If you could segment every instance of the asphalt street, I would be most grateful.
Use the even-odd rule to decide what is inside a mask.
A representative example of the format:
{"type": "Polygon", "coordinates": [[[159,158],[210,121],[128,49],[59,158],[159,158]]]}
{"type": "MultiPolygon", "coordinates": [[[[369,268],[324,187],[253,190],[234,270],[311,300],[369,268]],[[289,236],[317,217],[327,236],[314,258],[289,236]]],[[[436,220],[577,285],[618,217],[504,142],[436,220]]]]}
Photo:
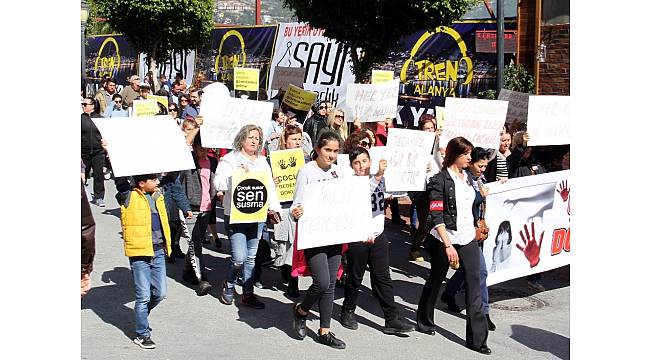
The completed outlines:
{"type": "MultiPolygon", "coordinates": [[[[356,331],[346,329],[340,325],[338,316],[343,299],[343,289],[337,289],[331,330],[348,345],[345,350],[334,350],[314,341],[319,322],[316,316],[310,316],[307,323],[309,330],[307,338],[301,341],[294,338],[292,332],[292,299],[285,294],[280,272],[272,268],[265,268],[261,279],[266,288],[254,290],[266,306],[266,310],[256,310],[240,305],[240,297],[236,298],[235,305],[227,306],[218,301],[220,286],[225,276],[230,247],[221,222],[217,224],[224,247],[217,251],[213,241],[203,249],[209,279],[214,288],[207,296],[197,297],[193,286],[181,280],[182,260],[167,265],[167,297],[149,316],[153,339],[157,345],[157,349],[145,350],[134,344],[134,293],[128,258],[124,256],[118,205],[114,197],[115,189],[113,181],[106,181],[106,208],[91,205],[96,224],[96,251],[91,292],[81,300],[82,336],[82,359],[216,359],[227,358],[250,359],[479,359],[570,359],[570,279],[568,266],[544,273],[542,280],[546,290],[541,292],[529,289],[523,277],[490,287],[491,317],[498,329],[489,333],[488,343],[493,355],[486,356],[465,348],[465,312],[458,314],[447,311],[447,306],[439,301],[435,315],[438,332],[433,336],[412,332],[408,338],[386,335],[381,332],[384,323],[380,306],[372,296],[369,272],[365,276],[356,314],[360,325],[356,331]]],[[[386,221],[386,233],[391,242],[391,273],[400,313],[413,323],[419,297],[429,269],[428,262],[408,262],[407,257],[410,241],[408,225],[396,225],[386,221]]],[[[300,278],[301,297],[311,282],[311,278],[300,278]]],[[[182,249],[186,250],[187,242],[181,239],[182,249]]],[[[406,215],[408,207],[404,204],[402,214],[406,215]]],[[[317,306],[311,313],[317,314],[317,306]]]]}

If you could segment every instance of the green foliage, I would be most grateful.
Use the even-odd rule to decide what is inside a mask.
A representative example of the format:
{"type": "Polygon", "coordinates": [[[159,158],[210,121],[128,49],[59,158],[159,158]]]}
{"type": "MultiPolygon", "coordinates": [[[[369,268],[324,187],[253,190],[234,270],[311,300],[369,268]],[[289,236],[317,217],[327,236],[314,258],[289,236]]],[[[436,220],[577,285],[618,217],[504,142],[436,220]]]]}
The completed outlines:
{"type": "Polygon", "coordinates": [[[521,92],[526,93],[531,93],[534,89],[534,81],[533,76],[528,73],[523,65],[518,64],[516,65],[509,65],[504,68],[504,88],[509,90],[521,92]]]}
{"type": "Polygon", "coordinates": [[[91,0],[92,7],[97,10],[97,16],[107,18],[111,28],[125,35],[133,47],[138,51],[145,53],[158,62],[164,61],[174,49],[190,49],[198,47],[205,43],[210,37],[213,26],[213,10],[214,4],[212,0],[91,0]]]}
{"type": "Polygon", "coordinates": [[[464,15],[469,8],[477,3],[477,0],[333,0],[329,1],[309,0],[284,0],[285,7],[291,8],[300,22],[308,22],[311,26],[325,30],[324,35],[334,39],[350,47],[354,71],[357,82],[367,78],[374,65],[385,62],[391,49],[395,49],[401,37],[422,29],[431,29],[443,25],[449,25],[464,15]]]}
{"type": "Polygon", "coordinates": [[[496,92],[494,89],[490,89],[488,90],[482,91],[477,94],[479,99],[489,99],[494,100],[498,97],[496,97],[496,92]]]}

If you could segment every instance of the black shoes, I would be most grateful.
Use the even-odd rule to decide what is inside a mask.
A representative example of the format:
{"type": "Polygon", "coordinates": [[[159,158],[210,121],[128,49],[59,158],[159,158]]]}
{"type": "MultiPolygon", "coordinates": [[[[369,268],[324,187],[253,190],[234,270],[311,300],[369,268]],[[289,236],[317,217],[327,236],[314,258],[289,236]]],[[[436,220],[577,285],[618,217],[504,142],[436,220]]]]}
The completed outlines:
{"type": "Polygon", "coordinates": [[[355,317],[354,311],[342,308],[341,310],[340,319],[341,325],[345,327],[346,328],[353,330],[357,330],[358,328],[358,323],[355,317]]]}
{"type": "Polygon", "coordinates": [[[152,341],[150,336],[145,337],[141,336],[137,336],[133,341],[133,342],[141,347],[141,348],[146,349],[155,349],[156,345],[153,341],[152,341]]]}
{"type": "Polygon", "coordinates": [[[335,333],[329,332],[328,333],[321,335],[317,336],[317,341],[322,344],[337,349],[344,349],[346,348],[346,344],[341,340],[335,337],[335,333]]]}
{"type": "Polygon", "coordinates": [[[293,311],[294,315],[293,322],[293,328],[297,336],[300,340],[304,339],[306,336],[306,321],[307,315],[302,315],[298,313],[298,307],[300,306],[300,302],[294,306],[293,311]]]}
{"type": "Polygon", "coordinates": [[[492,353],[490,348],[486,345],[482,345],[480,348],[476,349],[470,349],[485,355],[489,355],[492,353]]]}
{"type": "Polygon", "coordinates": [[[242,303],[252,308],[257,309],[263,309],[265,308],[265,304],[260,301],[259,300],[254,294],[244,294],[242,297],[242,303]]]}
{"type": "Polygon", "coordinates": [[[427,326],[419,324],[417,324],[417,328],[416,326],[417,331],[428,335],[435,335],[435,331],[436,327],[434,326],[427,326]]]}
{"type": "Polygon", "coordinates": [[[457,313],[461,313],[461,310],[457,305],[453,296],[449,295],[445,292],[444,291],[441,297],[441,301],[445,302],[447,304],[449,311],[457,313]]]}
{"type": "Polygon", "coordinates": [[[413,325],[409,324],[401,319],[397,318],[389,321],[387,319],[385,322],[385,326],[383,330],[384,333],[392,335],[403,334],[408,332],[412,332],[415,328],[413,325]]]}
{"type": "Polygon", "coordinates": [[[496,329],[496,325],[492,322],[490,317],[489,314],[484,315],[486,316],[488,326],[488,330],[490,331],[494,331],[496,329]]]}
{"type": "Polygon", "coordinates": [[[199,296],[203,296],[208,294],[208,293],[212,288],[211,284],[207,281],[203,280],[199,282],[197,290],[197,295],[199,296]]]}
{"type": "Polygon", "coordinates": [[[299,297],[298,278],[295,278],[291,277],[288,282],[287,291],[287,295],[290,297],[294,298],[298,298],[299,297]]]}

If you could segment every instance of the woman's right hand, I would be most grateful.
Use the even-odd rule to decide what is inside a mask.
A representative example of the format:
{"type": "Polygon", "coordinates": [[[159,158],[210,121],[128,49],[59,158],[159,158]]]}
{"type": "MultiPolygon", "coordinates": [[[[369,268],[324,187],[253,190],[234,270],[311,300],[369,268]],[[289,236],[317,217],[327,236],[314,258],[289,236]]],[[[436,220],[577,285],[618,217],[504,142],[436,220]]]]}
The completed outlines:
{"type": "Polygon", "coordinates": [[[451,245],[445,249],[448,260],[450,264],[454,263],[458,263],[459,261],[458,255],[456,250],[453,245],[451,245]]]}
{"type": "Polygon", "coordinates": [[[292,210],[292,214],[293,216],[297,221],[304,213],[304,211],[301,205],[300,205],[296,207],[292,210]]]}

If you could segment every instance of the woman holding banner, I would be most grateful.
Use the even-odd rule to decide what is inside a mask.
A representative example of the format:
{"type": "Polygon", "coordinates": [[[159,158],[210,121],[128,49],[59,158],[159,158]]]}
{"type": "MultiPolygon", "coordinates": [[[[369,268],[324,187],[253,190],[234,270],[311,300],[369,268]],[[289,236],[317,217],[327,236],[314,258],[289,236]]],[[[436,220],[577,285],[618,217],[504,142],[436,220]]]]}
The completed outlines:
{"type": "Polygon", "coordinates": [[[239,272],[243,270],[243,290],[242,303],[256,309],[262,309],[266,306],[253,294],[253,272],[258,245],[264,222],[241,223],[235,224],[230,224],[231,206],[231,200],[233,196],[232,181],[233,170],[242,169],[246,172],[255,170],[264,172],[268,174],[267,189],[269,209],[275,211],[281,211],[278,199],[273,182],[271,169],[265,157],[261,155],[263,130],[258,126],[254,125],[246,125],[240,129],[233,142],[233,151],[224,156],[218,164],[215,174],[214,183],[218,191],[217,196],[224,206],[224,218],[225,228],[231,244],[231,256],[226,279],[223,284],[222,293],[218,300],[229,306],[233,303],[235,292],[234,288],[239,272]]]}
{"type": "Polygon", "coordinates": [[[466,320],[466,347],[484,354],[491,354],[491,349],[487,346],[488,324],[482,308],[480,284],[480,250],[475,240],[476,233],[474,225],[473,206],[476,195],[469,178],[470,174],[465,170],[470,163],[473,145],[463,137],[457,137],[450,140],[446,148],[446,154],[441,172],[432,177],[427,185],[429,196],[429,228],[436,239],[428,239],[426,246],[431,255],[431,270],[422,292],[417,311],[417,330],[427,334],[435,334],[434,313],[435,305],[440,287],[450,265],[457,267],[459,259],[465,269],[467,315],[466,320]]]}
{"type": "MultiPolygon", "coordinates": [[[[299,339],[304,339],[306,335],[306,319],[312,306],[318,302],[320,317],[320,327],[317,339],[319,343],[338,349],[344,349],[347,345],[330,331],[330,324],[333,310],[334,292],[337,275],[341,263],[342,245],[337,244],[305,249],[302,254],[296,250],[294,254],[292,275],[305,275],[310,272],[314,280],[301,302],[296,304],[293,311],[294,317],[293,326],[299,339]],[[307,267],[298,266],[297,261],[302,258],[306,263],[307,267]]],[[[304,211],[301,205],[304,191],[306,186],[311,183],[336,179],[341,177],[345,173],[335,163],[342,141],[336,133],[329,131],[320,132],[315,148],[314,160],[304,165],[298,173],[291,213],[300,226],[299,219],[303,216],[304,211]]],[[[338,110],[331,114],[337,114],[342,111],[338,110]]]]}

